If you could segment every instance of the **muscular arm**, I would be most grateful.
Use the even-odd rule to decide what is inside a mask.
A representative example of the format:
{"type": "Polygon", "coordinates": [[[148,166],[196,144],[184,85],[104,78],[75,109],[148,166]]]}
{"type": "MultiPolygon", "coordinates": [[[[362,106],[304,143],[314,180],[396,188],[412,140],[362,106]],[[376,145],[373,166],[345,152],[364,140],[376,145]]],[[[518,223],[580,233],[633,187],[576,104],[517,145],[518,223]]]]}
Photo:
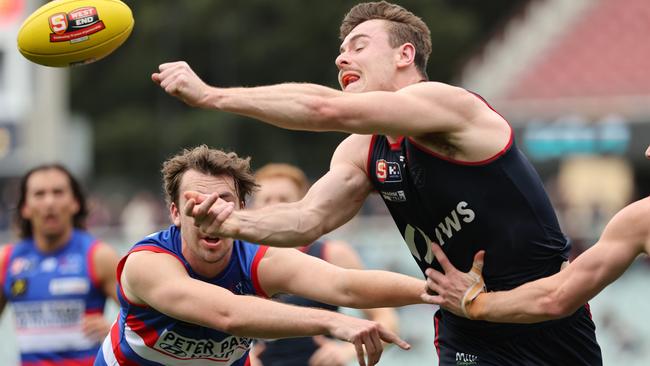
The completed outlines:
{"type": "Polygon", "coordinates": [[[408,345],[391,333],[371,322],[328,311],[292,306],[252,296],[236,295],[226,289],[189,277],[184,266],[175,258],[168,254],[147,252],[137,252],[129,255],[122,273],[121,283],[126,296],[131,302],[148,305],[173,318],[190,323],[220,330],[230,334],[258,338],[275,338],[330,334],[340,339],[371,346],[359,337],[368,337],[373,331],[377,338],[395,342],[408,349],[408,345]]]}
{"type": "Polygon", "coordinates": [[[467,123],[473,122],[485,106],[466,90],[441,83],[430,82],[413,84],[394,92],[378,91],[359,93],[347,93],[315,84],[291,83],[249,88],[218,88],[205,85],[184,61],[159,65],[160,72],[152,74],[152,79],[168,93],[193,106],[214,109],[251,117],[282,128],[298,130],[323,131],[338,131],[360,134],[381,134],[399,136],[416,136],[433,132],[454,132],[463,129],[467,123]]]}
{"type": "Polygon", "coordinates": [[[592,247],[581,255],[565,269],[555,275],[523,285],[511,291],[486,293],[479,295],[469,307],[469,313],[472,318],[492,321],[526,323],[535,322],[568,316],[620,276],[640,253],[650,252],[650,198],[646,198],[624,208],[608,223],[599,241],[592,247]]]}
{"type": "Polygon", "coordinates": [[[269,295],[280,293],[290,293],[322,302],[346,307],[359,308],[393,307],[421,303],[421,296],[424,286],[424,281],[400,274],[385,271],[369,270],[344,269],[293,249],[279,248],[270,248],[259,264],[258,271],[261,285],[269,295]]]}
{"type": "MultiPolygon", "coordinates": [[[[365,173],[365,161],[370,141],[370,136],[352,135],[341,143],[334,154],[329,172],[315,183],[304,198],[297,202],[272,205],[252,210],[239,210],[232,212],[225,221],[221,221],[215,216],[209,199],[197,206],[193,206],[198,196],[190,196],[185,210],[199,222],[201,230],[215,236],[227,236],[272,246],[287,247],[301,246],[312,242],[324,234],[338,227],[351,219],[359,210],[372,187],[365,173]]],[[[215,203],[216,207],[224,200],[219,200],[215,203]]]]}
{"type": "MultiPolygon", "coordinates": [[[[325,249],[325,260],[330,263],[346,269],[364,269],[361,259],[357,253],[348,243],[341,241],[327,241],[325,249]]],[[[398,332],[398,317],[393,308],[369,308],[367,309],[361,309],[366,318],[378,322],[388,329],[394,332],[398,332]]]]}

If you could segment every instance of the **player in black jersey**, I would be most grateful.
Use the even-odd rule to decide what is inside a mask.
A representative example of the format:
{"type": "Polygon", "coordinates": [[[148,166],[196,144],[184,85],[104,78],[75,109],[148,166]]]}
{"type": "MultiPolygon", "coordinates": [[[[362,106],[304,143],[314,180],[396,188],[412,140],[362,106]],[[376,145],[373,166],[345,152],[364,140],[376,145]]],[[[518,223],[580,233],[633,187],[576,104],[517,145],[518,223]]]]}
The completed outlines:
{"type": "MultiPolygon", "coordinates": [[[[473,299],[463,297],[474,286],[477,274],[459,273],[447,259],[443,252],[434,247],[434,253],[442,265],[445,273],[441,273],[431,269],[428,284],[431,289],[439,293],[437,296],[424,295],[423,300],[443,306],[454,313],[474,319],[502,322],[531,323],[568,316],[620,276],[641,253],[650,254],[650,197],[646,197],[627,206],[617,213],[606,226],[598,242],[582,254],[562,271],[552,276],[528,283],[510,291],[482,293],[473,299]]],[[[474,267],[480,269],[483,265],[479,258],[474,267]]],[[[650,146],[645,155],[650,160],[650,146]]]]}
{"type": "MultiPolygon", "coordinates": [[[[356,359],[356,353],[354,345],[323,336],[292,338],[256,342],[251,355],[252,366],[345,366],[356,359]]],[[[303,171],[293,165],[277,163],[272,163],[264,166],[255,172],[255,181],[261,187],[255,192],[251,208],[257,208],[278,203],[294,202],[300,200],[309,189],[309,182],[303,171]]],[[[364,268],[357,252],[348,243],[338,240],[327,240],[321,239],[307,246],[298,248],[303,252],[343,268],[358,269],[364,268]]],[[[394,310],[390,308],[374,308],[361,310],[366,317],[383,325],[386,329],[398,333],[398,320],[394,310]]],[[[289,294],[282,294],[273,298],[284,303],[300,306],[322,308],[334,311],[338,311],[340,307],[289,294]]]]}
{"type": "MultiPolygon", "coordinates": [[[[539,176],[517,147],[509,124],[478,96],[464,89],[437,82],[427,81],[426,64],[432,48],[429,29],[420,18],[393,3],[359,3],[347,14],[342,23],[340,55],[336,59],[342,91],[307,83],[292,83],[250,88],[223,88],[208,86],[184,62],[164,63],[152,77],[165,91],[190,105],[248,116],[282,128],[317,131],[341,131],[351,133],[334,152],[329,170],[299,202],[275,205],[255,210],[233,212],[233,206],[214,196],[192,195],[185,208],[202,230],[214,236],[230,236],[276,246],[299,246],[309,243],[346,222],[355,215],[370,192],[379,191],[414,258],[424,273],[429,268],[441,269],[431,249],[431,242],[438,242],[451,262],[462,271],[470,270],[476,252],[483,248],[491,253],[486,259],[484,277],[487,290],[508,290],[527,282],[557,273],[567,257],[570,246],[563,234],[539,176]]],[[[442,365],[562,365],[602,365],[601,355],[588,309],[582,307],[566,319],[532,325],[502,324],[468,320],[443,309],[435,314],[436,344],[442,365]]]]}

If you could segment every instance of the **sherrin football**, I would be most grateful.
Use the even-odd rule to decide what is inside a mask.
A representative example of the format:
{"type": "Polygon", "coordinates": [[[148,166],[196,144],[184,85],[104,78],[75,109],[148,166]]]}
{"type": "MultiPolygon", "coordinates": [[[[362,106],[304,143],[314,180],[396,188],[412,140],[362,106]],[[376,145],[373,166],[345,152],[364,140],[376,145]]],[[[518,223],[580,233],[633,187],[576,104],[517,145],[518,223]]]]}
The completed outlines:
{"type": "Polygon", "coordinates": [[[46,66],[63,67],[90,63],[107,56],[120,46],[129,37],[134,25],[134,20],[130,8],[120,0],[56,0],[47,3],[38,9],[25,20],[19,31],[17,39],[18,49],[22,55],[31,61],[46,66]]]}

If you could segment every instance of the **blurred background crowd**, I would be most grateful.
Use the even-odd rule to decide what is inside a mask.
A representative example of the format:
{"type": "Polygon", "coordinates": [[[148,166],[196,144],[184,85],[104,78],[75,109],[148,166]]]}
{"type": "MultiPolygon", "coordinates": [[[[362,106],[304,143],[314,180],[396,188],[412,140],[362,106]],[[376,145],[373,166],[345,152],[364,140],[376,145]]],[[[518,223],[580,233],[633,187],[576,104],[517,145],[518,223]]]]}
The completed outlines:
{"type": "MultiPolygon", "coordinates": [[[[89,230],[122,252],[138,239],[169,224],[159,181],[161,161],[183,148],[203,143],[251,157],[254,169],[270,162],[287,162],[300,166],[314,179],[328,168],[328,160],[343,134],[286,131],[234,116],[189,108],[163,93],[149,78],[162,61],[186,60],[207,83],[222,86],[248,86],[297,80],[337,87],[335,61],[339,44],[338,27],[344,14],[357,1],[253,0],[240,1],[206,0],[126,0],[137,22],[129,40],[111,56],[97,63],[70,69],[51,69],[28,63],[16,50],[15,37],[22,20],[44,2],[35,0],[0,0],[0,243],[15,240],[12,224],[19,175],[38,163],[60,161],[82,179],[90,199],[89,230]]],[[[513,125],[518,144],[541,174],[567,235],[572,239],[575,256],[595,242],[605,224],[623,205],[650,194],[650,163],[642,155],[650,140],[650,41],[650,3],[646,0],[400,0],[395,2],[421,16],[432,30],[433,50],[428,69],[429,79],[462,86],[482,95],[513,125]]],[[[647,290],[650,279],[650,262],[643,257],[619,280],[591,302],[606,363],[620,362],[630,365],[650,365],[650,297],[647,290]]],[[[374,197],[354,221],[332,234],[357,246],[367,266],[419,274],[379,197],[374,197]]],[[[430,323],[422,326],[410,312],[433,312],[425,306],[400,310],[403,334],[415,345],[410,355],[391,349],[381,364],[420,364],[434,358],[430,323]]],[[[0,360],[16,358],[10,341],[0,345],[0,360]]],[[[6,316],[0,331],[3,339],[11,339],[6,316]]]]}

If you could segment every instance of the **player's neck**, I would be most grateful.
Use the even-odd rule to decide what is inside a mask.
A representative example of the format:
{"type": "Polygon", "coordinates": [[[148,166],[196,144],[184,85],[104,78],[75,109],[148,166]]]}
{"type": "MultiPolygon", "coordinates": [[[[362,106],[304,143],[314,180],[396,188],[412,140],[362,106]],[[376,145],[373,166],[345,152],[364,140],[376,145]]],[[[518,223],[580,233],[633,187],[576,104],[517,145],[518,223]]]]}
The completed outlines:
{"type": "Polygon", "coordinates": [[[73,227],[67,227],[62,233],[49,235],[36,231],[34,231],[33,239],[38,250],[43,253],[51,253],[56,251],[64,247],[68,243],[71,238],[73,230],[73,227]]]}

